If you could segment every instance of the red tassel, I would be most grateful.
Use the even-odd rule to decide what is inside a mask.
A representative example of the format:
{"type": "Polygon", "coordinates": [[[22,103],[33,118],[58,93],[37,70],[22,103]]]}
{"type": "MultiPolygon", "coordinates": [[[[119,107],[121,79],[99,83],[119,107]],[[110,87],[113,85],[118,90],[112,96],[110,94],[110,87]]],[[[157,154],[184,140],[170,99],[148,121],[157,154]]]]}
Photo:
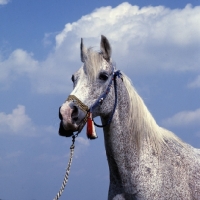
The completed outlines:
{"type": "Polygon", "coordinates": [[[92,118],[92,113],[89,113],[89,115],[87,121],[87,135],[88,139],[96,139],[97,138],[97,134],[96,133],[94,124],[92,118]]]}

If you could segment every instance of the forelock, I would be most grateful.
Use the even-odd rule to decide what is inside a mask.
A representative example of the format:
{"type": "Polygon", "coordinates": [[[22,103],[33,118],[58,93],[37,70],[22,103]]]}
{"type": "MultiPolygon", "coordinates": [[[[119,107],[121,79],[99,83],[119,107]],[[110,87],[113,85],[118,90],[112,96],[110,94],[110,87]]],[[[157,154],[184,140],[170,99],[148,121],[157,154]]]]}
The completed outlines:
{"type": "Polygon", "coordinates": [[[97,52],[92,49],[93,48],[89,48],[87,49],[87,53],[86,57],[87,56],[85,60],[84,67],[89,80],[91,80],[91,81],[97,78],[98,73],[100,70],[103,64],[107,65],[107,61],[103,58],[103,56],[101,52],[97,52]]]}

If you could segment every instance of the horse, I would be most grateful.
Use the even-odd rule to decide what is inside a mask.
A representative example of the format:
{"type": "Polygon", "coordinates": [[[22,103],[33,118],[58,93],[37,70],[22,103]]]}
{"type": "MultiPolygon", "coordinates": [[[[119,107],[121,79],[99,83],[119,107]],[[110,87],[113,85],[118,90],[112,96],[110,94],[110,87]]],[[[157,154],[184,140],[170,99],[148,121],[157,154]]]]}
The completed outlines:
{"type": "Polygon", "coordinates": [[[159,126],[132,85],[131,80],[121,71],[117,71],[114,63],[111,58],[112,49],[107,38],[102,34],[100,44],[100,51],[98,52],[91,48],[86,48],[83,43],[83,39],[81,37],[80,54],[81,60],[83,64],[79,70],[72,75],[73,90],[67,99],[59,109],[59,116],[60,120],[59,135],[68,137],[73,135],[75,132],[80,133],[87,122],[87,134],[89,139],[94,139],[97,137],[94,129],[94,118],[100,116],[102,125],[97,126],[103,127],[105,148],[108,162],[110,181],[108,195],[108,200],[178,200],[183,199],[192,200],[196,200],[200,199],[200,150],[193,147],[179,139],[174,133],[159,126]]]}

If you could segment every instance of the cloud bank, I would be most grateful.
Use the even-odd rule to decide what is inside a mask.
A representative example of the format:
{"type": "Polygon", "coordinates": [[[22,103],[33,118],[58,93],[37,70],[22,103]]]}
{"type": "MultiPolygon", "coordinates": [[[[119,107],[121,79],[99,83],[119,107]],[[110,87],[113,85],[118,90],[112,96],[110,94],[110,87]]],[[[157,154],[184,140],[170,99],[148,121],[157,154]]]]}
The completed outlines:
{"type": "MultiPolygon", "coordinates": [[[[182,9],[170,9],[163,6],[152,7],[152,6],[139,8],[128,3],[123,3],[114,8],[110,7],[102,7],[95,10],[91,13],[82,17],[78,21],[71,23],[67,23],[62,31],[55,36],[55,46],[45,60],[41,61],[35,60],[33,54],[21,49],[16,50],[6,59],[0,61],[1,74],[0,75],[1,89],[7,87],[22,76],[28,76],[32,85],[33,89],[40,93],[67,93],[72,89],[70,81],[71,74],[78,69],[81,65],[79,52],[80,38],[84,37],[84,42],[98,49],[100,36],[102,34],[108,37],[113,48],[113,59],[116,61],[118,68],[131,74],[146,73],[157,73],[157,71],[164,70],[179,72],[185,71],[198,74],[200,71],[200,19],[200,6],[194,7],[188,5],[182,9]]],[[[198,81],[192,85],[199,85],[198,81]]]]}
{"type": "Polygon", "coordinates": [[[188,87],[191,88],[200,88],[200,74],[195,80],[188,84],[188,87]]]}
{"type": "Polygon", "coordinates": [[[199,121],[200,123],[200,109],[198,109],[194,111],[183,111],[178,113],[171,117],[167,119],[163,120],[162,124],[166,125],[164,126],[173,127],[178,127],[185,126],[196,125],[200,124],[199,121]]]}
{"type": "Polygon", "coordinates": [[[9,0],[0,0],[0,5],[5,5],[9,3],[11,1],[9,0]]]}
{"type": "Polygon", "coordinates": [[[18,105],[17,108],[13,109],[12,113],[11,114],[7,114],[2,112],[0,112],[0,134],[3,133],[14,135],[32,136],[35,135],[36,130],[30,118],[26,115],[25,110],[25,106],[21,105],[18,105]]]}

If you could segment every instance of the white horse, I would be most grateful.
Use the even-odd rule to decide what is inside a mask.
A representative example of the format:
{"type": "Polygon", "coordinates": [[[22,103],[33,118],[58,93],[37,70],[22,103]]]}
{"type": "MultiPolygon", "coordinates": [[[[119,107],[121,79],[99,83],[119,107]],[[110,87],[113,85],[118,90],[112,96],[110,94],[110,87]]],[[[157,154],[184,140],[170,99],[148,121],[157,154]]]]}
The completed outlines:
{"type": "Polygon", "coordinates": [[[110,183],[108,196],[108,200],[131,200],[135,199],[140,200],[195,200],[200,199],[200,151],[183,142],[171,132],[159,126],[150,113],[144,103],[131,84],[131,82],[125,74],[116,70],[111,61],[111,48],[106,36],[101,36],[101,52],[96,52],[91,49],[85,48],[81,39],[81,59],[84,65],[71,77],[75,87],[65,103],[61,106],[59,115],[61,120],[59,134],[63,136],[70,136],[76,131],[80,132],[87,121],[90,120],[88,127],[88,136],[91,140],[96,137],[91,121],[95,116],[100,116],[103,126],[106,153],[109,166],[110,178],[110,183]]]}

